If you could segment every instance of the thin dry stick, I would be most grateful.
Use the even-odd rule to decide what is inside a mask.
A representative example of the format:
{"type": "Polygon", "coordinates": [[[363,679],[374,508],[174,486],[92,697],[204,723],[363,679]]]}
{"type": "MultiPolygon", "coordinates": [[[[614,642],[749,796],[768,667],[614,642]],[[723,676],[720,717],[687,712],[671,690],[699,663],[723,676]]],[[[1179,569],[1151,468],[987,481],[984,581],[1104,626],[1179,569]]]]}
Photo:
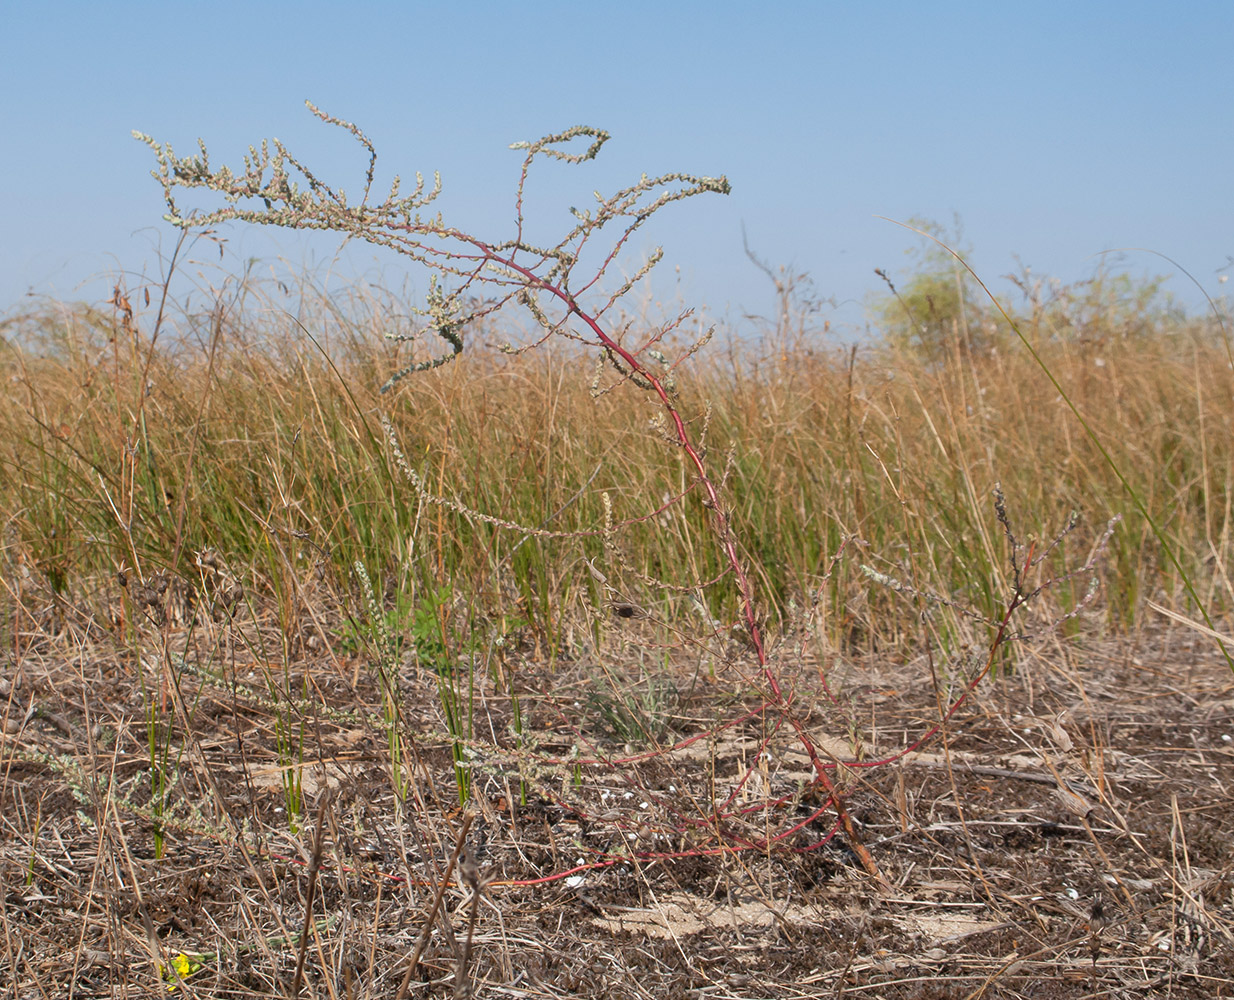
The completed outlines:
{"type": "Polygon", "coordinates": [[[307,944],[312,925],[313,906],[322,852],[324,819],[330,796],[328,789],[322,793],[317,812],[314,844],[309,867],[304,920],[299,944],[297,962],[291,992],[293,1000],[299,997],[307,948],[307,944]]]}
{"type": "Polygon", "coordinates": [[[459,869],[462,879],[472,888],[472,896],[466,935],[458,961],[454,991],[454,1000],[465,1000],[470,994],[470,985],[468,977],[474,931],[476,925],[481,894],[484,888],[484,882],[480,876],[479,869],[473,856],[464,849],[460,856],[459,869]]]}
{"type": "Polygon", "coordinates": [[[438,886],[432,903],[425,916],[422,929],[410,959],[407,970],[394,1000],[404,1000],[433,926],[443,898],[460,855],[464,848],[468,831],[475,817],[475,813],[469,810],[465,814],[457,834],[454,848],[438,886]]]}

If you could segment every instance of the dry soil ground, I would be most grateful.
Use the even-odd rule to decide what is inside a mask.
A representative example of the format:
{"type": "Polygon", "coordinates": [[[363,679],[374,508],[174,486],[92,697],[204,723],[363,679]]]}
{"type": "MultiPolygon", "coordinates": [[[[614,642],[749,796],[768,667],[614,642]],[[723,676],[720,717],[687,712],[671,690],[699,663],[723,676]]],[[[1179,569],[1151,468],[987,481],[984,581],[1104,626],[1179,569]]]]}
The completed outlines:
{"type": "MultiPolygon", "coordinates": [[[[471,887],[451,884],[407,987],[407,996],[822,997],[938,998],[1234,995],[1234,678],[1206,639],[1176,631],[1037,648],[1014,675],[984,682],[936,740],[891,766],[837,771],[855,825],[886,883],[863,871],[843,834],[822,843],[835,822],[791,739],[768,739],[765,713],[667,755],[614,764],[646,749],[624,745],[613,720],[586,731],[605,706],[584,699],[595,665],[521,662],[525,730],[540,733],[521,755],[510,750],[510,705],[484,678],[467,758],[474,770],[473,821],[461,869],[483,885],[473,916],[471,887]],[[702,802],[730,801],[732,822],[708,824],[702,802]],[[609,765],[571,763],[573,747],[610,759],[609,765]],[[778,805],[740,813],[744,799],[778,805]]],[[[293,651],[287,675],[262,673],[252,643],[222,642],[207,630],[190,643],[168,626],[167,647],[120,655],[109,637],[82,630],[71,651],[63,641],[31,641],[3,670],[0,991],[14,998],[168,995],[157,964],[184,952],[193,973],[175,989],[199,997],[289,996],[303,959],[302,996],[397,997],[463,820],[434,677],[408,672],[403,724],[410,789],[402,806],[394,798],[379,690],[354,658],[309,640],[293,651]],[[174,777],[162,857],[157,857],[149,778],[151,713],[173,731],[165,771],[174,777]],[[301,760],[304,816],[290,824],[285,780],[301,760]],[[313,907],[307,946],[298,947],[309,896],[313,907]],[[174,665],[180,693],[161,689],[174,665]],[[317,816],[322,846],[313,874],[317,816]]],[[[926,664],[850,664],[832,672],[845,710],[808,698],[813,664],[796,673],[798,716],[836,756],[889,754],[938,714],[926,664]]],[[[659,715],[663,747],[758,704],[725,681],[682,675],[659,715]]]]}

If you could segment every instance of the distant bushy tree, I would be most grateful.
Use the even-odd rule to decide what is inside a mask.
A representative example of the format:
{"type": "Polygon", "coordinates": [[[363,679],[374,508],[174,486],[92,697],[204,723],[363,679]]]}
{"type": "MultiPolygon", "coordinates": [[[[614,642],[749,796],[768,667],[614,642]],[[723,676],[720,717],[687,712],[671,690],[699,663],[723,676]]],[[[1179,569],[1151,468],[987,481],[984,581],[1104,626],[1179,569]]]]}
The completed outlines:
{"type": "Polygon", "coordinates": [[[1102,263],[1091,277],[1070,283],[1034,276],[1027,266],[1009,278],[1023,294],[1024,302],[1016,311],[1024,313],[1024,327],[1037,343],[1050,340],[1100,344],[1110,339],[1137,339],[1156,336],[1166,329],[1176,329],[1186,322],[1185,312],[1164,288],[1165,278],[1161,276],[1138,276],[1114,270],[1102,263]]]}
{"type": "MultiPolygon", "coordinates": [[[[965,353],[987,351],[993,329],[972,278],[945,249],[928,239],[907,252],[912,259],[911,277],[899,287],[885,271],[876,271],[888,284],[889,294],[875,300],[872,311],[875,323],[887,342],[898,350],[926,360],[939,360],[956,348],[965,353]]],[[[932,220],[910,219],[909,225],[939,240],[963,255],[967,255],[958,221],[953,232],[932,220]]]]}

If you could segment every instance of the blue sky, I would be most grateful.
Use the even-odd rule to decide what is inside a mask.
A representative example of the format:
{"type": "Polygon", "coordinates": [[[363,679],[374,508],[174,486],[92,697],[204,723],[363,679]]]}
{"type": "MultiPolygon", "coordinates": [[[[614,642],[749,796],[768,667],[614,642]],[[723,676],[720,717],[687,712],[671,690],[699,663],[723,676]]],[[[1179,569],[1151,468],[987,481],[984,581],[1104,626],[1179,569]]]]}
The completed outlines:
{"type": "MultiPolygon", "coordinates": [[[[203,136],[216,162],[237,162],[249,143],[277,135],[325,178],[358,191],[365,163],[342,134],[317,123],[302,106],[305,98],[362,126],[379,147],[379,178],[441,170],[446,218],[498,240],[509,236],[520,157],[506,146],[582,122],[614,134],[599,160],[538,188],[531,206],[546,234],[569,225],[568,207],[648,174],[677,170],[729,176],[733,194],[671,206],[635,247],[629,265],[658,242],[668,254],[653,291],[733,318],[774,308],[772,285],[743,255],[742,228],[763,260],[809,274],[837,329],[857,329],[880,266],[902,276],[920,240],[877,216],[960,221],[975,267],[999,289],[1018,259],[1038,273],[1075,281],[1092,273],[1102,250],[1148,247],[1181,262],[1215,298],[1234,249],[1234,7],[1229,3],[780,3],[413,3],[20,3],[4,0],[0,38],[0,180],[0,311],[21,308],[26,293],[105,299],[111,271],[152,272],[159,246],[171,243],[149,151],[129,136],[137,128],[190,153],[203,136]]],[[[326,266],[338,240],[232,229],[228,267],[253,256],[326,266]]],[[[353,245],[333,269],[403,283],[401,262],[353,245]]],[[[1172,273],[1166,262],[1137,251],[1115,266],[1140,274],[1172,273]]],[[[1203,298],[1177,273],[1166,286],[1196,312],[1203,298]]]]}

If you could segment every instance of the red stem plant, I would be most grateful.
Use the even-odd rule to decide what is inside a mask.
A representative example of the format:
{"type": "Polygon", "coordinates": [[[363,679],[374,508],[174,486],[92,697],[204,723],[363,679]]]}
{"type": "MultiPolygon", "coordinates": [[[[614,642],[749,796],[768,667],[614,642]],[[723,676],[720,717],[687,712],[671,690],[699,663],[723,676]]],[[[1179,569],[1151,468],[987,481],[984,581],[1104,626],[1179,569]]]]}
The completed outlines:
{"type": "MultiPolygon", "coordinates": [[[[669,753],[758,717],[770,717],[772,733],[788,726],[808,755],[820,805],[804,820],[761,838],[736,833],[732,821],[788,803],[793,797],[772,795],[753,806],[736,806],[736,795],[751,779],[755,766],[747,768],[726,800],[705,808],[711,846],[671,853],[644,853],[646,858],[787,846],[787,839],[830,809],[837,815],[830,834],[803,850],[819,846],[841,828],[867,873],[881,881],[876,864],[861,842],[830,773],[841,763],[823,751],[798,714],[769,657],[750,572],[740,552],[724,493],[724,479],[709,470],[704,447],[681,413],[673,372],[710,338],[710,330],[670,364],[657,347],[692,314],[687,310],[631,348],[614,328],[609,312],[662,258],[659,250],[608,294],[601,283],[640,227],[666,205],[702,194],[728,194],[727,179],[675,173],[641,180],[605,198],[597,193],[594,209],[570,209],[577,223],[554,246],[537,246],[525,237],[524,195],[531,166],[539,157],[577,164],[594,159],[610,135],[594,128],[578,127],[511,147],[525,152],[516,191],[515,232],[508,241],[490,242],[446,224],[439,214],[424,214],[442,191],[439,176],[430,189],[418,173],[413,192],[400,196],[398,177],[383,203],[370,203],[376,159],[375,147],[359,128],[308,105],[315,116],[350,133],[370,154],[362,196],[357,203],[319,179],[276,140],[248,150],[242,171],[211,167],[204,142],[197,156],[177,157],[171,148],[137,132],[133,134],[153,149],[169,211],[165,218],[176,227],[201,229],[233,221],[333,232],[393,250],[433,272],[425,315],[430,329],[450,345],[448,353],[406,366],[391,377],[383,392],[408,375],[446,364],[463,352],[465,329],[513,304],[529,312],[542,332],[525,346],[503,348],[518,355],[558,335],[597,351],[620,377],[654,396],[668,420],[668,438],[687,455],[697,489],[722,558],[735,583],[744,633],[758,665],[763,705],[669,748],[620,758],[537,760],[577,767],[589,763],[620,767],[669,753]],[[176,189],[203,189],[224,197],[226,206],[207,212],[181,212],[174,197],[176,189]],[[607,248],[595,246],[595,238],[607,229],[617,233],[607,248]],[[590,142],[582,153],[568,151],[577,139],[590,142]],[[593,264],[579,267],[585,255],[593,264]]],[[[1008,527],[1000,496],[997,510],[1012,549],[1013,593],[1000,620],[982,620],[994,637],[957,697],[940,707],[940,722],[920,739],[893,755],[856,765],[874,768],[898,759],[938,732],[993,666],[998,649],[1013,637],[1010,617],[1042,588],[1028,588],[1023,573],[1040,563],[1046,553],[1015,562],[1020,549],[1008,527]]],[[[522,527],[431,494],[403,458],[388,428],[398,462],[421,497],[497,526],[544,538],[578,534],[522,527]]],[[[929,601],[931,596],[870,570],[875,581],[929,601]]],[[[1092,558],[1075,573],[1092,573],[1092,558]]],[[[769,746],[769,734],[759,744],[760,755],[769,746]]],[[[664,508],[624,523],[657,516],[664,508]]],[[[618,862],[616,854],[596,866],[618,862]]],[[[700,824],[683,822],[677,832],[700,824]]],[[[606,541],[614,526],[605,523],[606,541]]]]}

